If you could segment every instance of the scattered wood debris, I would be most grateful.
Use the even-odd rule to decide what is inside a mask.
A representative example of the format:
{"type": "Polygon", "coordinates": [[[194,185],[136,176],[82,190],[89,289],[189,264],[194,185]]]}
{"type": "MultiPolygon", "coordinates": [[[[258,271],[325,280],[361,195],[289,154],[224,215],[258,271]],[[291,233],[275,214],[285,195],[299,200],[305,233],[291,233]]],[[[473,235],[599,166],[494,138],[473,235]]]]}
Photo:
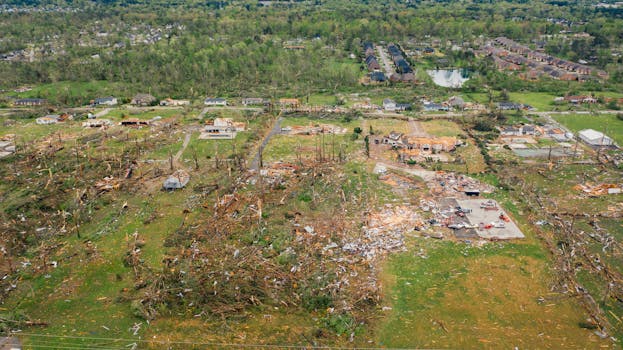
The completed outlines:
{"type": "Polygon", "coordinates": [[[574,190],[583,192],[587,194],[592,197],[594,197],[612,194],[619,194],[623,193],[623,184],[610,184],[606,183],[600,184],[595,184],[588,183],[584,184],[579,184],[574,186],[574,190]]]}

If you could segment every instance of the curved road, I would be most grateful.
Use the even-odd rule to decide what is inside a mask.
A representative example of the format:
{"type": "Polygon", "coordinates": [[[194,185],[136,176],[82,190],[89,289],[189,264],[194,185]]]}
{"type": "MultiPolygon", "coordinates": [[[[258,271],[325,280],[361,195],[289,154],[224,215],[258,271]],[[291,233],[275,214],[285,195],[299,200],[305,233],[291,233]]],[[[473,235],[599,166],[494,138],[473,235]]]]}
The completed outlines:
{"type": "Polygon", "coordinates": [[[260,145],[257,152],[254,157],[251,163],[250,169],[254,170],[259,171],[260,167],[260,154],[273,136],[281,132],[281,123],[283,119],[280,115],[276,120],[274,125],[270,132],[266,136],[260,145]]]}

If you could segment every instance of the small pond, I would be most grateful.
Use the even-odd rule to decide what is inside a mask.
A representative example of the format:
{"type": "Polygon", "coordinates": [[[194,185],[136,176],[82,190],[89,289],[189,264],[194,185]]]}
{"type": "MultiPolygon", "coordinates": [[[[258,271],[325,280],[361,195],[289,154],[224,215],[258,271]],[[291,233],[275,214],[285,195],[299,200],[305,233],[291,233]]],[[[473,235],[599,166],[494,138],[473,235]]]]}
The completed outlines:
{"type": "Polygon", "coordinates": [[[432,79],[435,84],[443,87],[454,88],[460,88],[469,78],[469,71],[466,69],[455,69],[449,70],[441,69],[439,70],[428,70],[427,72],[432,79]]]}

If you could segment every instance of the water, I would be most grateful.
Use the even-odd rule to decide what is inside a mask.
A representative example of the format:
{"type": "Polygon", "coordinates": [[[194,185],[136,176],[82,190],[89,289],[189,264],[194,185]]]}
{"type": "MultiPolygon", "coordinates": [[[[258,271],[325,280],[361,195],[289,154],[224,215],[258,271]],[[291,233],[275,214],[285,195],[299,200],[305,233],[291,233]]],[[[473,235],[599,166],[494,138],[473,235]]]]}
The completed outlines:
{"type": "Polygon", "coordinates": [[[455,69],[451,70],[428,70],[427,72],[432,79],[435,84],[439,86],[451,88],[460,88],[469,79],[468,75],[468,71],[465,69],[455,69]]]}

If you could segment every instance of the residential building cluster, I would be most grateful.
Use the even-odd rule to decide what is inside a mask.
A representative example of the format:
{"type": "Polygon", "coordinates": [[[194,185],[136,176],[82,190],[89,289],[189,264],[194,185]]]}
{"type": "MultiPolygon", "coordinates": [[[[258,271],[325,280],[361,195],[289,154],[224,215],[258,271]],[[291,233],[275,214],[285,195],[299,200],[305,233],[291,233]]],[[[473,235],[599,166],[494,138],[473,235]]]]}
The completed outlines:
{"type": "Polygon", "coordinates": [[[600,70],[578,63],[573,62],[552,56],[540,51],[535,51],[508,38],[504,37],[498,37],[484,47],[484,52],[492,58],[497,68],[502,71],[522,71],[521,75],[524,79],[531,80],[536,80],[544,76],[559,80],[576,81],[587,81],[593,79],[594,74],[600,78],[607,78],[608,74],[604,71],[600,70]]]}

